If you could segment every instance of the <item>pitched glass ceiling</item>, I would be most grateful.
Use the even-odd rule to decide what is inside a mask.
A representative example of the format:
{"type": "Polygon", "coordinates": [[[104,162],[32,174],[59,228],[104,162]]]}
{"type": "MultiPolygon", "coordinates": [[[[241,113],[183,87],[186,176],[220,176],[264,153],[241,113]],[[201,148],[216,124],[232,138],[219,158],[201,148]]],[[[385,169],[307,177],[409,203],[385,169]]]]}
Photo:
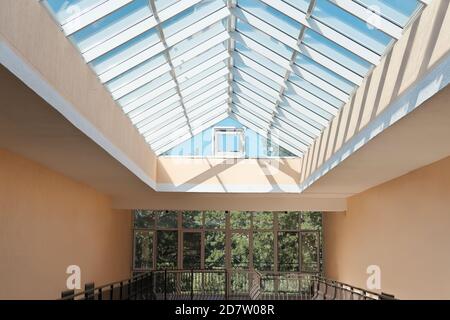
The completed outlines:
{"type": "Polygon", "coordinates": [[[419,12],[430,0],[42,0],[69,39],[73,42],[92,69],[155,152],[159,155],[230,116],[268,139],[275,138],[280,146],[300,157],[349,99],[364,79],[419,12]]]}

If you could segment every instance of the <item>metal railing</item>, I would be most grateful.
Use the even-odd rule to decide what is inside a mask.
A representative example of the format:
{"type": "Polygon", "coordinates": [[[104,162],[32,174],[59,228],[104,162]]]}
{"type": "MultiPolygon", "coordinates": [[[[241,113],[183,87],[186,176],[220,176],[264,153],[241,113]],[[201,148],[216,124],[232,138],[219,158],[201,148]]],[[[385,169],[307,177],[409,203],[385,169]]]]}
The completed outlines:
{"type": "Polygon", "coordinates": [[[155,270],[149,272],[138,274],[131,278],[97,287],[92,283],[86,285],[84,291],[76,293],[72,290],[62,292],[61,299],[66,300],[245,300],[370,300],[393,299],[392,295],[380,294],[339,282],[326,279],[313,274],[295,273],[263,272],[243,270],[155,270]]]}
{"type": "Polygon", "coordinates": [[[390,294],[384,293],[378,293],[357,287],[351,285],[317,276],[315,276],[312,281],[312,294],[311,299],[314,300],[395,300],[395,296],[390,294]]]}

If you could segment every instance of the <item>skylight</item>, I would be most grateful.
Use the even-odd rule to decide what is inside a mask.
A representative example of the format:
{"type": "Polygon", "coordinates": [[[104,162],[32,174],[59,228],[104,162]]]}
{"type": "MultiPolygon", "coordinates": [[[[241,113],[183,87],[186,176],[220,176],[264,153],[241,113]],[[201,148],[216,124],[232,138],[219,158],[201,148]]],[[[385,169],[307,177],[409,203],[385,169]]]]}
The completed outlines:
{"type": "Polygon", "coordinates": [[[349,101],[357,88],[409,25],[411,21],[430,0],[195,0],[42,0],[68,38],[72,41],[122,110],[144,137],[156,154],[160,155],[229,117],[234,119],[269,140],[273,138],[283,149],[301,157],[343,105],[349,101]]]}

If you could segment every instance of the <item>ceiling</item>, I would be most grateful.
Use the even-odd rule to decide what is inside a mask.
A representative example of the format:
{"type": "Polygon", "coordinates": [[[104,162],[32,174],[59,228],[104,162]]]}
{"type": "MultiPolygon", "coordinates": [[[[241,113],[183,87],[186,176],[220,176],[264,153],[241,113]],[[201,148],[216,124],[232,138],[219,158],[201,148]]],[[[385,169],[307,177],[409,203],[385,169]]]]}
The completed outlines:
{"type": "Polygon", "coordinates": [[[422,9],[430,0],[178,0],[42,0],[42,4],[46,6],[69,40],[74,44],[116,102],[143,136],[158,156],[226,118],[231,117],[297,156],[302,156],[360,85],[422,9]]]}

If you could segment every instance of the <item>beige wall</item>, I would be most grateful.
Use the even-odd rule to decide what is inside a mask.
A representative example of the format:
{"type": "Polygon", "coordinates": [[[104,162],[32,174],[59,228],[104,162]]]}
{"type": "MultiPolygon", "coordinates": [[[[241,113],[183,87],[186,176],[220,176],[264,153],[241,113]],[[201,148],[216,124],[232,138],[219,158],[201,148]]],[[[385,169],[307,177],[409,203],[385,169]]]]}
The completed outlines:
{"type": "Polygon", "coordinates": [[[82,283],[94,281],[98,285],[126,278],[130,275],[132,241],[131,226],[131,211],[111,210],[110,199],[87,186],[76,182],[26,159],[0,148],[0,299],[14,299],[18,298],[31,299],[57,299],[65,286],[67,276],[65,272],[68,265],[80,265],[82,273],[82,283]]]}
{"type": "Polygon", "coordinates": [[[370,265],[377,265],[381,267],[382,275],[381,279],[382,291],[394,294],[401,299],[425,298],[450,299],[450,156],[440,161],[415,171],[369,190],[348,200],[348,211],[344,214],[325,213],[324,226],[325,258],[326,275],[331,278],[364,287],[367,279],[366,268],[370,265]]]}

